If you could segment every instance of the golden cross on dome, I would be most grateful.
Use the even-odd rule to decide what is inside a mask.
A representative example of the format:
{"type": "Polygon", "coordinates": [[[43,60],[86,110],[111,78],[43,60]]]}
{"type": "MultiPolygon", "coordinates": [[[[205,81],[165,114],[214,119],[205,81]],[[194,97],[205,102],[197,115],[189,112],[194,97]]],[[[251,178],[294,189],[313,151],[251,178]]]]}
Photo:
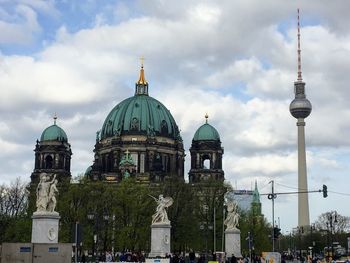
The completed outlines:
{"type": "Polygon", "coordinates": [[[144,60],[145,60],[144,56],[142,56],[140,57],[141,65],[142,69],[144,65],[144,60]]]}
{"type": "Polygon", "coordinates": [[[128,148],[125,153],[128,158],[129,154],[128,148]]]}
{"type": "Polygon", "coordinates": [[[139,80],[138,79],[137,84],[139,84],[146,85],[147,83],[147,82],[144,75],[144,60],[145,60],[143,56],[140,58],[141,64],[141,66],[139,80]]]}

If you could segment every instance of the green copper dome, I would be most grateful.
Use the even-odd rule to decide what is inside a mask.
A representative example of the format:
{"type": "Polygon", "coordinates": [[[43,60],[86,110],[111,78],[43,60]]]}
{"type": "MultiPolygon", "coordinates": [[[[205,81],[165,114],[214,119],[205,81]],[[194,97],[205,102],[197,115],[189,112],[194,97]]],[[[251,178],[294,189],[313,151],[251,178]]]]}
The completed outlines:
{"type": "Polygon", "coordinates": [[[178,128],[173,117],[168,109],[161,103],[148,95],[148,83],[145,78],[143,64],[141,66],[139,81],[136,82],[135,91],[135,96],[128,98],[116,105],[108,115],[102,127],[100,139],[103,139],[115,136],[128,135],[146,135],[152,137],[157,136],[161,136],[179,140],[181,140],[178,128]]]}
{"type": "MultiPolygon", "coordinates": [[[[207,121],[206,119],[206,123],[199,127],[195,133],[193,139],[195,141],[207,140],[211,140],[220,141],[220,137],[218,132],[214,127],[207,123],[207,121]]],[[[207,116],[206,114],[206,118],[207,120],[207,116]]]]}
{"type": "Polygon", "coordinates": [[[41,136],[41,141],[60,141],[67,142],[68,140],[67,136],[64,130],[58,126],[55,124],[50,126],[44,130],[41,136]]]}
{"type": "Polygon", "coordinates": [[[103,139],[117,135],[117,136],[129,134],[156,136],[162,136],[177,139],[179,138],[179,131],[174,119],[169,110],[161,103],[157,100],[147,95],[136,94],[135,96],[126,99],[114,107],[105,120],[101,132],[101,139],[103,139]]]}

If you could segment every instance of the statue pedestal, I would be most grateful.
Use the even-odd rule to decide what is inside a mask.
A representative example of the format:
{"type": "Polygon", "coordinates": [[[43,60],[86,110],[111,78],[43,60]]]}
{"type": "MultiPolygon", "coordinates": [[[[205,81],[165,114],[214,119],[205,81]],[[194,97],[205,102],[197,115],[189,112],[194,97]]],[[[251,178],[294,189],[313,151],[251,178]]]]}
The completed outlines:
{"type": "Polygon", "coordinates": [[[225,249],[226,255],[227,257],[231,257],[233,253],[233,255],[238,258],[238,257],[242,257],[241,253],[241,249],[240,230],[236,228],[234,229],[225,231],[225,249]]]}
{"type": "Polygon", "coordinates": [[[170,241],[171,235],[170,231],[171,227],[170,223],[155,223],[151,225],[151,253],[150,251],[149,256],[150,258],[157,257],[165,257],[165,256],[170,254],[170,241]]]}
{"type": "Polygon", "coordinates": [[[32,235],[31,242],[34,243],[58,243],[58,232],[59,220],[60,218],[59,213],[55,212],[34,212],[32,218],[32,235]]]}

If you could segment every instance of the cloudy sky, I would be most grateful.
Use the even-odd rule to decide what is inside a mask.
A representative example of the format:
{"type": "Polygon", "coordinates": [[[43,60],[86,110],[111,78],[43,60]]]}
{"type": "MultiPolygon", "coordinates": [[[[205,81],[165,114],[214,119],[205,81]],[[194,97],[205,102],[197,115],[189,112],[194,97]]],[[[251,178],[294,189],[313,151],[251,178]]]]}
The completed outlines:
{"type": "MultiPolygon", "coordinates": [[[[162,0],[126,1],[108,0],[0,0],[0,183],[8,184],[19,177],[28,182],[34,165],[34,147],[43,130],[53,123],[52,115],[56,112],[59,118],[57,123],[66,131],[73,150],[71,173],[75,176],[83,172],[92,163],[95,134],[102,126],[104,119],[112,108],[123,99],[133,95],[135,82],[138,77],[141,56],[145,56],[145,73],[150,86],[150,95],[164,103],[173,115],[182,133],[187,154],[194,132],[204,121],[205,112],[209,113],[209,122],[219,131],[225,152],[224,167],[226,179],[239,189],[250,189],[256,179],[261,193],[268,193],[271,188],[269,181],[274,180],[276,192],[297,191],[297,135],[296,120],[289,114],[289,103],[294,97],[293,84],[297,77],[296,9],[301,8],[302,60],[303,79],[306,83],[306,93],[314,109],[306,121],[306,140],[309,190],[318,190],[326,183],[330,196],[324,200],[321,193],[310,194],[310,217],[312,222],[323,212],[337,210],[340,214],[350,216],[349,208],[345,204],[349,202],[350,117],[349,102],[350,64],[350,0],[321,1],[237,0],[198,1],[186,0],[168,1],[162,0]]],[[[280,220],[283,231],[288,231],[297,225],[297,195],[286,195],[276,198],[275,214],[280,220]]],[[[263,213],[271,220],[271,202],[263,195],[263,213]]],[[[186,159],[186,180],[190,159],[186,159]]]]}

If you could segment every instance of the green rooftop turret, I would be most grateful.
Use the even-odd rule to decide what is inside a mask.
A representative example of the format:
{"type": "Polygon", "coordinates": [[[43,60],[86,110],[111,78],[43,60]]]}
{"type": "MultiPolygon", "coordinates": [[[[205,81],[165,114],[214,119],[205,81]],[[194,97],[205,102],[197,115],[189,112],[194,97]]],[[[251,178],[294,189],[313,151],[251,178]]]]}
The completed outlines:
{"type": "Polygon", "coordinates": [[[56,124],[57,117],[55,114],[54,119],[54,124],[46,128],[42,133],[40,141],[57,141],[68,142],[68,139],[66,134],[65,131],[56,124]]]}

